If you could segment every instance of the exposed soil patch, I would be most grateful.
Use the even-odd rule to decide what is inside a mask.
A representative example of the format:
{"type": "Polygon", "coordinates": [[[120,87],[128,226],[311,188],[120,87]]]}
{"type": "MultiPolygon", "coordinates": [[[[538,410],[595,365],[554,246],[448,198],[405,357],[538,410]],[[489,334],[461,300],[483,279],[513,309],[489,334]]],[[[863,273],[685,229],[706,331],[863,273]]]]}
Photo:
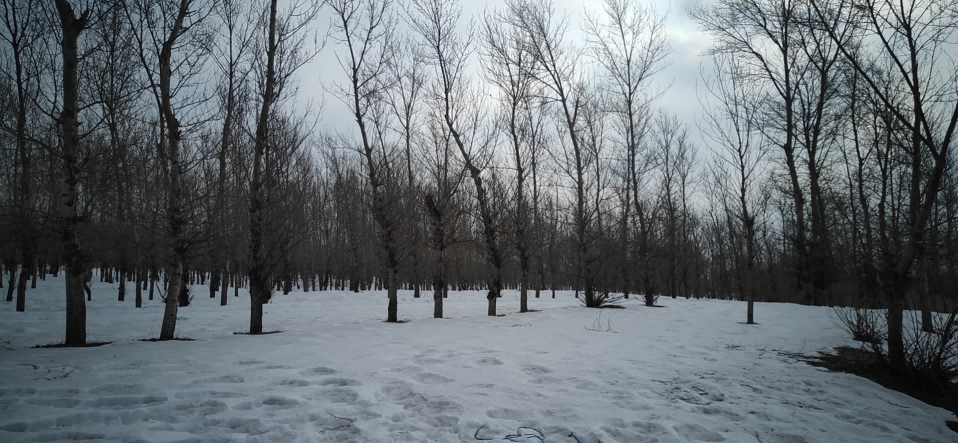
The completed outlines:
{"type": "Polygon", "coordinates": [[[88,342],[81,345],[68,345],[64,343],[59,343],[33,346],[33,348],[70,348],[93,347],[97,347],[113,343],[108,341],[106,342],[88,342]]]}
{"type": "Polygon", "coordinates": [[[149,338],[143,339],[139,339],[139,341],[150,342],[176,341],[194,341],[196,340],[191,338],[185,337],[175,337],[171,339],[149,338]]]}
{"type": "MultiPolygon", "coordinates": [[[[801,359],[814,366],[826,368],[831,371],[848,373],[868,379],[886,388],[903,393],[930,405],[940,407],[952,412],[958,417],[958,384],[950,383],[944,386],[933,382],[929,382],[918,376],[903,375],[892,369],[887,363],[880,359],[872,352],[861,348],[845,347],[837,347],[832,353],[820,352],[818,356],[805,356],[801,359]]],[[[958,433],[958,421],[946,421],[946,426],[958,433]]]]}

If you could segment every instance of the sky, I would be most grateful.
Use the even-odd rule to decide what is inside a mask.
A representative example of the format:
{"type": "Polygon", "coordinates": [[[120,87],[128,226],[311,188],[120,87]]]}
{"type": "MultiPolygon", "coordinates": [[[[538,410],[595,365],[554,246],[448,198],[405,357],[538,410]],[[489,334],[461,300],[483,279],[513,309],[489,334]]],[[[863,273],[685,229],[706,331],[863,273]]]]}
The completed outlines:
{"type": "MultiPolygon", "coordinates": [[[[696,126],[696,121],[701,119],[701,106],[696,92],[703,65],[708,59],[702,55],[709,45],[709,37],[700,31],[695,23],[687,14],[687,9],[696,5],[700,0],[681,0],[674,2],[666,0],[655,0],[650,3],[659,15],[666,15],[666,26],[672,51],[667,58],[668,67],[653,79],[654,84],[669,86],[662,97],[655,102],[655,106],[677,116],[687,126],[692,142],[698,145],[699,153],[703,152],[702,139],[696,126]]],[[[310,102],[314,104],[324,103],[324,107],[319,124],[319,128],[351,128],[352,122],[345,107],[336,97],[324,92],[323,86],[344,79],[344,75],[335,58],[335,48],[328,44],[314,60],[299,71],[299,91],[297,102],[300,108],[310,102]]],[[[586,9],[596,11],[601,10],[602,0],[555,0],[556,12],[566,12],[576,25],[586,9]]],[[[480,18],[484,9],[492,9],[503,6],[504,2],[500,0],[477,1],[471,2],[459,0],[466,20],[470,17],[480,18]]],[[[314,31],[322,35],[329,27],[330,16],[324,11],[314,24],[314,31]]],[[[577,26],[572,26],[572,32],[580,33],[577,26]]],[[[580,42],[582,37],[572,36],[580,42]]]]}

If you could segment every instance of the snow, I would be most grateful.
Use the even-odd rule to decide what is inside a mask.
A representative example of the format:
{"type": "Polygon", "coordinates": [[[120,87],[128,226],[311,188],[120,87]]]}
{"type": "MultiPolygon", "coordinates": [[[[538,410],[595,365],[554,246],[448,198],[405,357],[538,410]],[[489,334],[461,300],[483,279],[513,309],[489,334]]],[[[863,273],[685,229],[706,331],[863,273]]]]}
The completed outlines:
{"type": "Polygon", "coordinates": [[[530,307],[541,311],[518,314],[518,293],[508,290],[498,304],[500,317],[488,317],[482,292],[451,292],[445,303],[445,319],[432,319],[432,297],[414,299],[410,292],[400,292],[400,324],[385,324],[386,293],[324,292],[277,294],[265,309],[264,329],[283,332],[257,336],[232,334],[248,328],[249,302],[243,291],[224,308],[202,287],[195,287],[193,305],[180,310],[176,334],[195,341],[144,342],[138,339],[158,337],[163,308],[158,298],[134,309],[132,290],[124,303],[116,301],[115,285],[94,282],[94,300],[88,303],[88,339],[113,342],[102,347],[35,349],[30,346],[63,341],[64,303],[62,279],[49,278],[27,293],[27,313],[15,313],[13,303],[1,305],[0,340],[10,341],[14,350],[0,350],[0,442],[102,441],[113,442],[471,442],[476,441],[591,442],[955,442],[957,435],[944,425],[953,415],[861,378],[812,367],[788,355],[854,344],[836,325],[830,309],[784,304],[756,304],[757,325],[744,325],[745,304],[734,301],[661,299],[662,308],[646,308],[638,301],[626,302],[626,309],[597,310],[580,307],[570,292],[560,292],[556,298],[530,298],[530,307]]]}

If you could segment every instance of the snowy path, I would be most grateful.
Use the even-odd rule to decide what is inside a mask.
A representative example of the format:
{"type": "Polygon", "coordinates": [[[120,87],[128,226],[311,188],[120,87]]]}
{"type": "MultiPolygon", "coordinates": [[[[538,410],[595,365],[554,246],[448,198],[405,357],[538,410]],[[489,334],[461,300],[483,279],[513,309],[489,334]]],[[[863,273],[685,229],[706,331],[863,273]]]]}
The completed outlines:
{"type": "Polygon", "coordinates": [[[589,332],[600,311],[578,307],[569,292],[556,299],[530,299],[530,307],[543,311],[518,315],[518,300],[511,290],[498,304],[502,317],[486,317],[484,297],[478,293],[451,293],[445,304],[448,319],[431,319],[431,299],[402,294],[399,307],[404,324],[384,324],[385,293],[279,293],[266,309],[265,328],[284,332],[260,336],[232,335],[248,325],[248,299],[230,297],[231,306],[221,307],[198,287],[193,306],[180,310],[178,333],[196,341],[145,342],[134,340],[157,336],[162,309],[158,299],[137,310],[130,299],[120,304],[109,285],[97,283],[88,312],[89,338],[115,342],[102,347],[78,349],[32,349],[28,346],[62,341],[62,283],[48,281],[28,294],[27,313],[17,313],[6,303],[0,313],[0,339],[12,340],[16,350],[0,352],[0,442],[100,441],[189,442],[429,441],[636,442],[955,442],[958,436],[943,424],[952,414],[849,374],[830,373],[783,356],[779,351],[798,352],[852,344],[834,324],[828,309],[779,304],[757,304],[758,327],[741,324],[746,306],[738,302],[661,299],[666,308],[645,308],[635,301],[625,310],[602,310],[599,325],[614,332],[589,332]]]}

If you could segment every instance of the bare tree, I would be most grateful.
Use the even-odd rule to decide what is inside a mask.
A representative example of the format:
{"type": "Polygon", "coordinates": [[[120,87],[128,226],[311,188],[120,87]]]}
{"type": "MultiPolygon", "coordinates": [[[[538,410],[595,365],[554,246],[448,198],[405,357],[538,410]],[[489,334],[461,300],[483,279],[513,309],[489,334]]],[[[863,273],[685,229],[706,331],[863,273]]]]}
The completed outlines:
{"type": "Polygon", "coordinates": [[[716,39],[710,54],[726,54],[741,58],[743,69],[768,83],[776,98],[769,111],[772,116],[764,127],[767,135],[781,149],[789,178],[788,192],[792,200],[794,221],[791,225],[792,241],[795,253],[797,285],[803,291],[810,291],[809,250],[806,217],[806,193],[799,174],[797,136],[801,116],[796,115],[801,78],[809,65],[801,60],[802,52],[798,31],[804,20],[801,3],[784,0],[721,0],[716,3],[691,10],[690,15],[716,39]]]}
{"type": "Polygon", "coordinates": [[[532,250],[529,234],[533,217],[527,195],[529,168],[534,170],[538,145],[536,113],[532,112],[536,94],[536,79],[532,74],[536,61],[528,49],[529,42],[526,33],[509,21],[505,11],[497,11],[483,18],[482,29],[484,78],[499,89],[499,102],[502,109],[499,113],[500,125],[506,130],[515,172],[515,189],[513,218],[513,231],[520,269],[520,312],[528,312],[528,297],[530,265],[532,250]]]}
{"type": "MultiPolygon", "coordinates": [[[[12,133],[15,147],[14,170],[15,183],[13,197],[16,212],[14,228],[21,265],[20,275],[16,288],[16,310],[22,313],[25,309],[26,284],[36,260],[38,235],[31,185],[33,174],[32,162],[33,158],[32,145],[28,140],[27,128],[28,118],[27,111],[31,101],[31,90],[35,90],[36,80],[31,81],[28,64],[31,52],[35,52],[40,41],[41,25],[44,21],[40,19],[41,8],[38,1],[23,1],[15,2],[7,0],[0,3],[2,8],[0,40],[10,51],[4,51],[2,70],[3,77],[15,87],[14,101],[15,117],[14,128],[3,128],[12,133]]],[[[7,301],[11,301],[14,288],[12,282],[16,269],[11,268],[11,283],[8,293],[7,301]]]]}
{"type": "Polygon", "coordinates": [[[562,139],[566,144],[568,165],[566,171],[572,182],[573,194],[573,224],[575,228],[576,248],[576,270],[577,280],[584,284],[584,299],[587,306],[595,307],[594,274],[594,270],[590,265],[590,254],[594,253],[588,233],[590,225],[588,214],[586,187],[588,169],[586,147],[583,146],[581,112],[588,100],[585,90],[587,86],[579,59],[581,51],[566,40],[569,27],[569,18],[556,16],[552,3],[548,0],[515,0],[507,3],[510,18],[529,38],[529,49],[536,61],[536,67],[533,73],[546,92],[545,96],[556,106],[561,126],[567,137],[562,139]]]}
{"type": "Polygon", "coordinates": [[[426,178],[423,182],[424,198],[430,229],[427,241],[435,257],[435,261],[432,272],[432,284],[434,303],[434,318],[443,318],[443,299],[448,297],[448,290],[451,278],[449,271],[449,249],[458,242],[456,228],[463,215],[460,192],[462,183],[466,173],[464,165],[458,161],[454,152],[452,136],[445,124],[432,119],[428,124],[428,130],[422,144],[420,164],[424,168],[426,178]]]}
{"type": "Polygon", "coordinates": [[[407,14],[407,23],[420,37],[425,56],[435,71],[435,78],[430,91],[436,109],[460,153],[475,187],[484,247],[488,266],[487,286],[488,316],[497,316],[496,303],[502,289],[501,270],[503,265],[499,237],[498,215],[491,200],[488,182],[484,182],[483,172],[491,158],[491,137],[482,134],[482,105],[480,96],[472,87],[466,74],[471,49],[470,45],[471,35],[463,37],[456,30],[462,12],[455,4],[442,0],[411,0],[407,14]]]}
{"type": "Polygon", "coordinates": [[[108,2],[91,31],[97,40],[96,50],[90,54],[92,61],[87,69],[87,76],[97,80],[87,83],[88,94],[98,106],[91,110],[98,110],[102,127],[106,132],[107,146],[102,151],[110,160],[104,167],[103,175],[106,182],[98,199],[105,212],[114,220],[113,229],[104,233],[104,238],[116,252],[118,276],[118,301],[124,301],[127,289],[126,283],[134,270],[140,267],[140,253],[134,254],[134,212],[132,195],[135,187],[132,166],[134,146],[144,139],[138,120],[143,109],[140,100],[144,87],[129,24],[118,1],[108,2]]]}
{"type": "MultiPolygon", "coordinates": [[[[238,120],[242,119],[243,110],[241,106],[246,96],[248,87],[247,82],[251,69],[249,53],[253,43],[255,24],[253,10],[243,2],[235,0],[224,0],[215,4],[214,13],[220,20],[218,44],[213,47],[213,61],[217,66],[223,78],[219,93],[222,103],[223,121],[217,156],[218,166],[213,214],[222,241],[228,237],[226,214],[227,153],[236,146],[238,120]]],[[[222,244],[214,244],[213,269],[210,280],[210,297],[214,298],[221,285],[220,302],[222,306],[227,304],[227,283],[223,277],[230,269],[230,259],[227,255],[227,246],[222,244]]]]}
{"type": "MultiPolygon", "coordinates": [[[[417,199],[410,197],[420,193],[421,189],[413,165],[414,150],[413,145],[421,135],[422,130],[418,130],[426,78],[425,67],[421,54],[416,50],[414,41],[405,40],[401,45],[392,63],[388,65],[389,75],[388,101],[395,120],[394,131],[399,139],[398,143],[403,153],[406,179],[403,187],[406,195],[402,200],[406,205],[405,214],[416,214],[419,207],[417,199]]],[[[404,217],[403,229],[409,256],[411,260],[413,292],[414,299],[420,297],[421,274],[419,259],[419,247],[422,242],[421,218],[417,216],[404,217]]]]}
{"type": "Polygon", "coordinates": [[[762,166],[768,148],[759,128],[760,120],[757,114],[763,94],[762,88],[750,82],[747,74],[732,56],[719,55],[714,58],[715,63],[711,81],[705,84],[706,94],[702,101],[707,110],[702,132],[714,143],[716,158],[713,171],[717,193],[722,202],[713,202],[713,206],[720,204],[729,209],[728,218],[736,220],[737,227],[733,225],[730,233],[732,239],[741,238],[745,248],[734,252],[739,292],[747,301],[747,324],[754,324],[756,240],[756,213],[762,206],[761,199],[756,196],[757,181],[761,180],[763,171],[762,166]],[[732,203],[725,199],[732,198],[732,203]]]}
{"type": "Polygon", "coordinates": [[[87,28],[92,12],[92,8],[86,8],[78,18],[71,4],[66,0],[55,0],[56,7],[62,32],[61,39],[63,104],[59,122],[62,135],[61,151],[63,162],[63,182],[61,194],[60,220],[64,251],[66,291],[66,324],[65,345],[70,346],[83,346],[86,342],[86,308],[84,300],[84,275],[86,271],[86,256],[79,243],[77,232],[79,217],[77,209],[78,177],[80,171],[78,154],[80,140],[78,114],[79,110],[78,101],[78,41],[81,34],[87,28]]]}
{"type": "Polygon", "coordinates": [[[374,127],[370,113],[380,106],[385,90],[389,85],[387,67],[392,61],[395,54],[394,40],[395,20],[391,12],[392,2],[388,0],[332,0],[327,3],[333,12],[332,40],[344,48],[344,55],[337,54],[337,60],[348,78],[347,84],[335,87],[335,93],[348,107],[358,126],[360,141],[359,151],[364,160],[371,194],[371,209],[380,231],[380,246],[384,251],[383,260],[386,270],[386,282],[388,294],[387,322],[398,322],[398,283],[399,249],[396,237],[396,216],[393,211],[394,201],[386,196],[385,186],[390,159],[379,155],[384,149],[383,140],[375,137],[375,131],[386,129],[374,127]]]}
{"type": "Polygon", "coordinates": [[[633,182],[629,177],[637,174],[636,168],[641,168],[643,140],[646,134],[650,102],[662,93],[650,85],[651,78],[666,66],[665,58],[670,52],[663,16],[657,16],[653,10],[634,0],[605,0],[601,13],[586,13],[584,26],[590,55],[602,67],[609,91],[612,112],[615,116],[616,136],[625,151],[625,165],[621,228],[622,266],[621,274],[624,297],[628,297],[630,282],[628,251],[631,242],[629,234],[629,221],[632,217],[633,201],[631,197],[633,182]]]}
{"type": "Polygon", "coordinates": [[[665,277],[668,294],[675,299],[680,291],[680,267],[684,269],[685,263],[680,261],[685,241],[683,227],[690,215],[685,204],[688,193],[688,179],[694,167],[694,148],[689,139],[687,129],[681,124],[676,116],[670,116],[661,112],[656,119],[656,127],[653,133],[653,145],[658,158],[661,181],[662,201],[665,219],[664,234],[665,277]]]}
{"type": "Polygon", "coordinates": [[[269,239],[267,229],[281,230],[283,223],[275,223],[268,227],[269,219],[277,217],[276,208],[271,207],[271,194],[278,190],[274,181],[264,175],[270,167],[270,149],[270,144],[278,144],[271,132],[275,119],[272,109],[290,84],[290,79],[295,70],[307,62],[314,53],[304,52],[302,32],[318,11],[318,5],[303,1],[292,4],[288,12],[277,18],[277,0],[271,0],[268,17],[265,66],[259,74],[262,85],[260,106],[253,143],[253,161],[250,185],[250,242],[249,265],[251,316],[249,333],[254,334],[262,333],[263,304],[269,301],[272,293],[272,279],[278,257],[284,256],[289,245],[281,241],[269,245],[265,244],[269,239]]]}
{"type": "Polygon", "coordinates": [[[924,252],[928,224],[940,192],[958,122],[958,89],[955,85],[958,68],[953,58],[945,55],[958,30],[958,11],[954,2],[932,0],[906,3],[883,0],[852,2],[838,0],[828,3],[812,3],[820,26],[826,31],[841,53],[897,126],[903,129],[905,143],[895,145],[907,162],[907,213],[900,233],[881,228],[881,256],[876,264],[880,281],[879,288],[888,304],[888,360],[894,369],[902,373],[906,367],[903,333],[903,313],[911,268],[924,252]],[[848,21],[858,26],[843,27],[848,21]]]}
{"type": "Polygon", "coordinates": [[[184,179],[187,158],[183,152],[184,127],[180,119],[185,108],[194,107],[199,100],[194,96],[189,102],[180,95],[181,102],[174,103],[174,96],[195,85],[186,80],[196,76],[203,66],[204,52],[208,35],[201,25],[209,12],[209,7],[194,0],[181,0],[173,2],[137,2],[127,5],[125,10],[133,28],[139,31],[134,34],[139,50],[140,60],[147,72],[150,85],[157,103],[162,126],[158,146],[159,157],[163,165],[166,190],[166,220],[171,249],[168,288],[160,334],[161,341],[175,338],[176,316],[179,305],[184,302],[182,289],[186,280],[186,264],[192,243],[187,233],[190,213],[184,179]],[[155,61],[148,59],[155,56],[155,61]]]}

